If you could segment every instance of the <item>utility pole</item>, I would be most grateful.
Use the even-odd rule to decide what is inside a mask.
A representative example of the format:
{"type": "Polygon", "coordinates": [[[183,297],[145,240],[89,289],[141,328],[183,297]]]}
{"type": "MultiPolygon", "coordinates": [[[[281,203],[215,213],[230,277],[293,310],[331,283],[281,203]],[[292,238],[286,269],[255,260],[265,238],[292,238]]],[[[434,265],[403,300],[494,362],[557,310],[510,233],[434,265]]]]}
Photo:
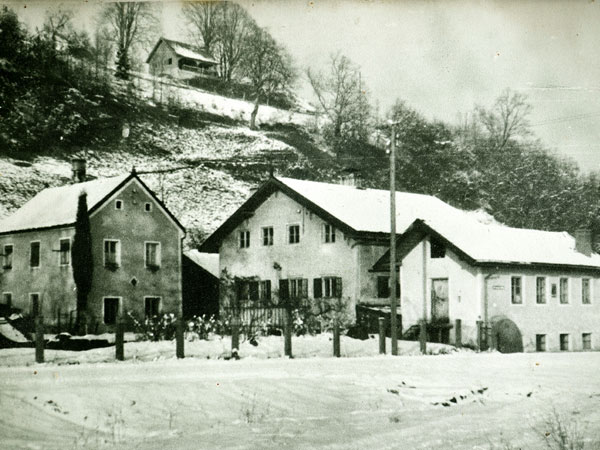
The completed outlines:
{"type": "Polygon", "coordinates": [[[390,169],[390,298],[391,318],[390,322],[391,330],[391,355],[398,355],[397,316],[397,309],[396,286],[397,282],[396,261],[396,203],[395,172],[396,160],[395,156],[396,148],[396,122],[391,122],[391,129],[390,169]]]}

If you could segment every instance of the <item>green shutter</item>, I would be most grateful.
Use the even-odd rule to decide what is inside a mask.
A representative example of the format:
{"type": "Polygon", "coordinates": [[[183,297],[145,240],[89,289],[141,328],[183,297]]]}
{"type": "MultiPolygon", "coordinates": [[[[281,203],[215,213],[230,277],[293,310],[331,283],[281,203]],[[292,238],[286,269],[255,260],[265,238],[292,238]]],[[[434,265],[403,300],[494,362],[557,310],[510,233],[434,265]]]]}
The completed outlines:
{"type": "Polygon", "coordinates": [[[251,281],[249,284],[249,292],[250,300],[255,301],[259,299],[259,285],[258,281],[251,281]]]}
{"type": "Polygon", "coordinates": [[[335,297],[338,298],[342,298],[342,278],[338,277],[336,277],[335,280],[335,297]]]}
{"type": "Polygon", "coordinates": [[[318,298],[322,298],[322,279],[320,278],[317,278],[313,279],[313,296],[315,299],[318,298]]]}
{"type": "Polygon", "coordinates": [[[286,279],[281,279],[279,283],[279,299],[287,301],[289,298],[289,281],[286,279]]]}

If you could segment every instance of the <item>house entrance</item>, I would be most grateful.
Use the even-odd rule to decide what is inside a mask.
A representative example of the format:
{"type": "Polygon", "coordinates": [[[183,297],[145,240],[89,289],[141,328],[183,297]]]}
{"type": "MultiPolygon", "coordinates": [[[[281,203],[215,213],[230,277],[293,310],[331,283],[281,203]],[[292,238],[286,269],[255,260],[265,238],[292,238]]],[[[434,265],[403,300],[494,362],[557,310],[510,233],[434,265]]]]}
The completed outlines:
{"type": "Polygon", "coordinates": [[[431,294],[431,322],[428,327],[430,338],[433,342],[445,343],[449,343],[449,328],[450,330],[449,310],[448,279],[432,279],[431,294]]]}

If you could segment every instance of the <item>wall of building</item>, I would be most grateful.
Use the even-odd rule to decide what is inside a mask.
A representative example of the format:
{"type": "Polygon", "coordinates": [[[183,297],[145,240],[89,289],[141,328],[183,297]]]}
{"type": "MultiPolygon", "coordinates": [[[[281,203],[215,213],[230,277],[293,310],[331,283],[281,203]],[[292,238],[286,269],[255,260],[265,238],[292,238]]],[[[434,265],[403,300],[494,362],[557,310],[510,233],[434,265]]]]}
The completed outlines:
{"type": "MultiPolygon", "coordinates": [[[[417,323],[423,318],[423,297],[425,301],[427,320],[431,320],[431,314],[432,302],[431,298],[432,280],[448,278],[449,316],[451,324],[457,319],[462,320],[462,342],[471,345],[475,345],[477,336],[477,321],[481,319],[481,290],[479,286],[478,271],[463,261],[451,251],[447,250],[444,258],[430,258],[430,243],[428,237],[418,245],[403,259],[400,271],[401,289],[401,310],[404,330],[417,323]],[[425,254],[425,287],[423,283],[424,266],[422,259],[425,254]]],[[[450,341],[454,342],[454,328],[450,334],[450,341]]]]}
{"type": "Polygon", "coordinates": [[[152,75],[159,76],[169,75],[173,77],[178,77],[179,70],[178,67],[178,57],[163,41],[161,43],[154,53],[149,63],[149,71],[152,75]],[[171,58],[171,64],[168,64],[168,59],[171,58]]]}
{"type": "Polygon", "coordinates": [[[308,279],[308,297],[313,298],[313,279],[325,277],[341,277],[343,289],[342,295],[347,302],[348,311],[354,315],[356,302],[361,296],[361,283],[369,278],[368,271],[383,251],[378,249],[372,250],[367,246],[359,245],[352,239],[347,238],[341,231],[336,229],[336,239],[334,243],[324,243],[323,238],[323,226],[326,222],[292,199],[280,192],[276,192],[257,208],[253,215],[241,224],[223,240],[220,250],[220,270],[239,277],[257,277],[263,280],[271,280],[273,295],[277,293],[280,279],[303,278],[308,279]],[[289,245],[287,225],[298,224],[300,228],[300,243],[289,245]],[[262,227],[274,227],[274,245],[265,247],[262,242],[262,227]],[[240,248],[240,231],[250,231],[250,248],[240,248]],[[280,269],[274,268],[275,262],[280,269]]]}
{"type": "Polygon", "coordinates": [[[182,293],[181,288],[181,235],[178,228],[145,191],[134,178],[130,183],[110,198],[102,208],[93,213],[90,219],[93,239],[94,282],[88,301],[90,311],[97,325],[97,332],[113,329],[104,325],[103,314],[103,297],[121,297],[121,310],[124,314],[130,311],[139,319],[143,319],[145,312],[144,296],[161,297],[161,312],[179,313],[182,293]],[[104,239],[115,239],[120,241],[121,251],[121,266],[115,270],[104,267],[104,239]],[[145,267],[145,241],[160,242],[161,254],[161,268],[155,271],[145,267]],[[115,203],[117,199],[123,202],[122,210],[115,209],[115,203]],[[152,203],[152,210],[148,212],[144,210],[146,201],[152,203]]]}
{"type": "Polygon", "coordinates": [[[0,253],[3,253],[4,245],[13,244],[12,269],[5,269],[1,266],[3,259],[0,255],[0,302],[3,293],[8,292],[12,294],[12,306],[22,310],[24,314],[30,314],[30,293],[36,293],[40,294],[41,310],[46,322],[54,324],[68,322],[70,313],[76,309],[75,287],[70,265],[60,265],[59,240],[66,238],[72,239],[74,232],[74,228],[61,228],[41,231],[33,231],[0,236],[0,253]],[[40,241],[40,267],[30,268],[30,245],[32,241],[40,241]]]}
{"type": "Polygon", "coordinates": [[[523,336],[524,351],[536,351],[536,334],[546,334],[546,350],[551,351],[560,351],[559,334],[569,334],[569,350],[582,350],[582,333],[592,333],[592,349],[600,350],[600,278],[577,271],[537,271],[529,269],[521,269],[509,270],[504,269],[497,271],[489,271],[493,274],[486,282],[488,302],[488,312],[490,319],[506,317],[512,320],[519,328],[523,336]],[[522,276],[523,304],[513,304],[511,298],[511,276],[522,276]],[[539,275],[546,278],[546,304],[536,303],[536,279],[539,275]],[[591,286],[591,304],[581,304],[581,278],[589,278],[591,286]],[[569,279],[569,304],[560,304],[559,280],[562,276],[569,279]],[[552,296],[552,284],[556,284],[556,295],[552,296]]]}

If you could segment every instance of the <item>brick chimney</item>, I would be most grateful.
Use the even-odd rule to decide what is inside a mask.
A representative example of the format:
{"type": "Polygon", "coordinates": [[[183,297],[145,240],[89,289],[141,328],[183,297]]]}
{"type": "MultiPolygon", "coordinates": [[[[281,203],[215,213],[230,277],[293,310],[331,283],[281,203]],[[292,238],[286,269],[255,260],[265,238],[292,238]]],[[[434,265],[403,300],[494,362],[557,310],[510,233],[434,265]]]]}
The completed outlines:
{"type": "Polygon", "coordinates": [[[83,158],[74,158],[71,160],[72,166],[72,179],[73,183],[78,183],[86,181],[86,160],[83,158]]]}
{"type": "Polygon", "coordinates": [[[575,249],[579,252],[588,256],[592,255],[592,233],[591,229],[586,228],[582,228],[575,231],[575,240],[576,242],[575,249]]]}

